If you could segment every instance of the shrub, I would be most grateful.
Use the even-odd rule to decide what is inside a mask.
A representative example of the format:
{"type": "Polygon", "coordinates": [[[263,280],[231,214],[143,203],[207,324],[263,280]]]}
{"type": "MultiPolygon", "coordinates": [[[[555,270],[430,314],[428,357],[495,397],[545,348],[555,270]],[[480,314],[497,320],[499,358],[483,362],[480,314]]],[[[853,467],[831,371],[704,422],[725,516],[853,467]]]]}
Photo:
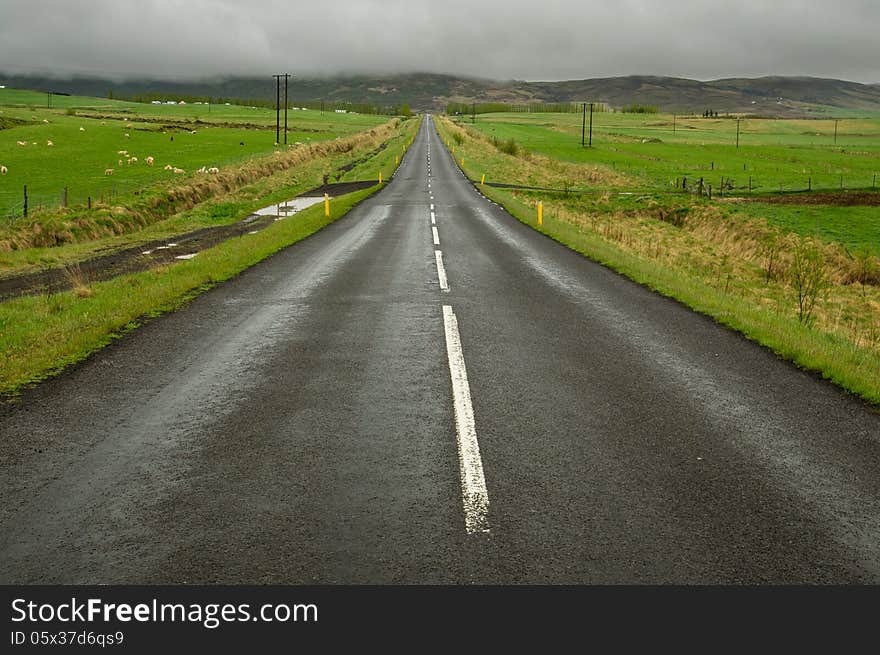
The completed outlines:
{"type": "Polygon", "coordinates": [[[828,276],[823,256],[819,249],[807,240],[800,240],[794,249],[790,271],[791,283],[796,295],[798,310],[798,319],[802,324],[809,325],[813,322],[813,311],[818,300],[828,285],[828,276]]]}

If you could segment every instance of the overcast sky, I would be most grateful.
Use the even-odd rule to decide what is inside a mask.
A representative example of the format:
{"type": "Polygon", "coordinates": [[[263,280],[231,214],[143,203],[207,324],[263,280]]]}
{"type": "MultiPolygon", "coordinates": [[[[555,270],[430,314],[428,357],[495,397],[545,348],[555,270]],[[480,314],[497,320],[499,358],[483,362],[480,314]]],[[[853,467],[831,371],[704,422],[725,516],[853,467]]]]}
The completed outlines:
{"type": "Polygon", "coordinates": [[[351,72],[439,72],[500,79],[557,80],[635,74],[669,75],[701,79],[775,74],[832,77],[864,82],[880,82],[880,0],[838,0],[834,2],[791,0],[603,0],[307,0],[0,0],[0,70],[11,74],[52,73],[123,77],[199,78],[204,76],[263,75],[285,71],[300,75],[351,72]]]}

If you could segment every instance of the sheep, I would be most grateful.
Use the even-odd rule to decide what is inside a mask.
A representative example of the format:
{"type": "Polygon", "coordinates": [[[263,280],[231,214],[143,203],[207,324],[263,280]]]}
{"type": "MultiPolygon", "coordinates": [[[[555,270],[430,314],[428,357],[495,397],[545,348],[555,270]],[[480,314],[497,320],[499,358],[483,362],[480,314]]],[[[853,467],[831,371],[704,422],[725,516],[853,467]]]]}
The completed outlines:
{"type": "Polygon", "coordinates": [[[49,124],[49,120],[45,119],[44,118],[42,122],[45,124],[49,124]]]}
{"type": "Polygon", "coordinates": [[[208,172],[205,166],[203,166],[197,170],[197,173],[203,174],[208,172]]]}
{"type": "Polygon", "coordinates": [[[174,168],[173,171],[176,174],[184,174],[185,172],[185,170],[178,168],[174,168]]]}
{"type": "Polygon", "coordinates": [[[4,175],[3,176],[7,175],[8,171],[8,168],[4,165],[0,165],[0,175],[4,175]]]}
{"type": "Polygon", "coordinates": [[[166,166],[165,164],[164,170],[173,170],[173,166],[169,164],[167,164],[166,166]]]}
{"type": "Polygon", "coordinates": [[[109,176],[113,175],[114,169],[110,168],[104,170],[104,172],[105,176],[109,176]]]}
{"type": "Polygon", "coordinates": [[[126,156],[128,155],[128,151],[126,150],[121,150],[117,152],[119,153],[117,154],[126,156]]]}
{"type": "Polygon", "coordinates": [[[217,167],[210,167],[207,172],[211,174],[218,174],[219,172],[219,168],[217,167]]]}
{"type": "Polygon", "coordinates": [[[130,134],[129,133],[125,133],[124,136],[126,138],[130,138],[130,134]]]}
{"type": "Polygon", "coordinates": [[[79,130],[80,132],[84,132],[86,131],[84,127],[80,127],[79,130]]]}
{"type": "Polygon", "coordinates": [[[118,166],[122,167],[123,163],[122,159],[119,159],[118,162],[118,166]]]}
{"type": "Polygon", "coordinates": [[[47,147],[53,147],[54,145],[54,144],[51,140],[47,140],[47,147]]]}
{"type": "Polygon", "coordinates": [[[131,157],[129,161],[129,164],[138,162],[138,158],[136,157],[131,157]]]}
{"type": "Polygon", "coordinates": [[[148,156],[145,160],[148,166],[153,166],[154,162],[154,158],[152,156],[148,156]]]}
{"type": "Polygon", "coordinates": [[[19,141],[21,140],[17,141],[17,145],[22,147],[27,146],[27,142],[25,141],[19,141]]]}
{"type": "Polygon", "coordinates": [[[191,133],[193,135],[195,135],[196,134],[196,130],[192,130],[191,133]]]}

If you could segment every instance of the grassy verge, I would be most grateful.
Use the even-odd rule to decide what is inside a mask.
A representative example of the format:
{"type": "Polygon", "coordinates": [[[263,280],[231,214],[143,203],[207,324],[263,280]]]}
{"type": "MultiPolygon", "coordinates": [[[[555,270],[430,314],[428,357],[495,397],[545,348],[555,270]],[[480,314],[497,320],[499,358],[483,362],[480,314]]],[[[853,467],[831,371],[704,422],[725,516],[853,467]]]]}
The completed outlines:
{"type": "MultiPolygon", "coordinates": [[[[79,361],[141,324],[144,320],[178,308],[200,293],[233,276],[282,249],[314,233],[329,223],[321,204],[310,208],[255,234],[231,240],[201,253],[193,259],[145,272],[122,276],[68,292],[16,299],[0,304],[0,349],[5,353],[0,362],[0,394],[9,395],[27,385],[44,379],[79,361]]],[[[338,198],[331,203],[331,222],[346,214],[353,206],[379,189],[378,185],[369,189],[338,198]]]]}
{"type": "Polygon", "coordinates": [[[335,181],[334,171],[345,171],[345,179],[377,179],[380,169],[386,179],[395,168],[395,155],[401,155],[417,126],[417,122],[393,120],[384,125],[343,139],[301,147],[229,168],[214,176],[202,176],[180,181],[173,187],[155,189],[132,202],[119,205],[97,205],[90,211],[83,209],[55,212],[0,229],[0,275],[9,275],[75,263],[94,256],[201,228],[233,223],[257,209],[294,196],[321,183],[324,175],[335,181]]]}
{"type": "MultiPolygon", "coordinates": [[[[876,285],[854,282],[851,278],[850,262],[833,258],[842,256],[838,249],[781,232],[762,222],[732,220],[711,203],[702,200],[676,207],[660,205],[652,198],[625,197],[618,200],[609,194],[587,201],[564,193],[554,194],[487,188],[482,192],[505,207],[517,219],[591,259],[601,263],[732,328],[806,370],[812,371],[875,404],[880,404],[880,290],[876,285]],[[799,316],[793,281],[794,253],[802,248],[817,253],[825,277],[823,290],[810,317],[799,316]],[[544,224],[538,227],[535,208],[539,200],[544,204],[544,224]]],[[[445,142],[456,147],[456,160],[465,159],[464,171],[474,180],[487,170],[517,169],[517,159],[500,152],[487,140],[476,137],[444,120],[436,121],[445,142]]],[[[550,165],[542,175],[553,178],[550,165]]]]}
{"type": "MultiPolygon", "coordinates": [[[[200,253],[195,258],[144,272],[120,276],[108,281],[80,285],[72,291],[21,298],[0,303],[0,349],[5,354],[0,360],[0,396],[11,396],[26,386],[53,376],[140,325],[146,320],[178,308],[202,292],[232,277],[276,252],[312,234],[345,214],[358,203],[381,188],[377,186],[334,199],[331,203],[331,218],[324,217],[323,203],[304,210],[257,233],[230,240],[200,253]]],[[[292,196],[297,192],[320,183],[322,175],[344,161],[354,163],[346,171],[356,179],[372,179],[381,171],[387,180],[395,169],[418,127],[417,121],[408,121],[390,132],[377,130],[358,147],[341,148],[345,156],[317,157],[299,167],[288,166],[278,173],[251,181],[235,191],[207,201],[170,219],[138,233],[140,239],[219,222],[231,222],[252,210],[292,196]]],[[[72,246],[74,255],[80,252],[72,246]]]]}

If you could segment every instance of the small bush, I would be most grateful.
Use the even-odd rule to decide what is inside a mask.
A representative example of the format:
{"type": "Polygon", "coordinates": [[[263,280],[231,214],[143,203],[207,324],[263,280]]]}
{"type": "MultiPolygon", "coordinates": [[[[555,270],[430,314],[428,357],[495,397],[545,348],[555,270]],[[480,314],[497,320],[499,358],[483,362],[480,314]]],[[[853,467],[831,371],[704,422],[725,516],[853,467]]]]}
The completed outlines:
{"type": "Polygon", "coordinates": [[[826,267],[821,251],[810,242],[806,240],[801,240],[794,249],[790,271],[792,286],[795,292],[798,308],[798,319],[802,324],[811,325],[813,321],[813,311],[817,302],[829,283],[826,267]]]}
{"type": "Polygon", "coordinates": [[[518,145],[513,138],[502,141],[493,141],[496,148],[503,153],[513,156],[518,156],[520,150],[518,145]]]}

